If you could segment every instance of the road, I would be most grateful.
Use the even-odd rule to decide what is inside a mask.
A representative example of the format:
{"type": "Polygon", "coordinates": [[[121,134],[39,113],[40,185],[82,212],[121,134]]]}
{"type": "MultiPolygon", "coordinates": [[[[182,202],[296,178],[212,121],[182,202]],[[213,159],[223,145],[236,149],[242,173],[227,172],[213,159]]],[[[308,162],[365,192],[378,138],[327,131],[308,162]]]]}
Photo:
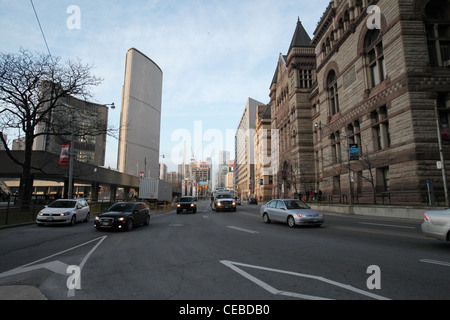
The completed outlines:
{"type": "Polygon", "coordinates": [[[208,202],[199,202],[197,214],[177,214],[173,211],[163,214],[152,214],[150,225],[135,228],[132,232],[103,232],[95,230],[92,222],[78,224],[73,227],[57,226],[45,227],[29,226],[0,230],[0,292],[0,298],[8,298],[8,291],[1,289],[26,285],[37,289],[49,300],[94,300],[99,299],[130,300],[256,300],[260,301],[310,299],[364,300],[369,299],[450,299],[450,244],[426,238],[421,234],[419,221],[412,221],[325,214],[326,223],[320,228],[299,227],[292,229],[286,225],[277,223],[264,224],[259,215],[259,205],[239,205],[237,212],[212,212],[208,202]]]}

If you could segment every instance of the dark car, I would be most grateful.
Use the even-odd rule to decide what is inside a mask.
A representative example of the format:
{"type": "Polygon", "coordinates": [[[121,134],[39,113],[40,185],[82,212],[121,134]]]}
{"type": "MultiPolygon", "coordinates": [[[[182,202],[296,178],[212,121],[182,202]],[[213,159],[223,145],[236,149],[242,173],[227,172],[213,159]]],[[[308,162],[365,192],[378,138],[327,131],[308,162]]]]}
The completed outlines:
{"type": "Polygon", "coordinates": [[[255,198],[249,198],[247,203],[250,204],[257,204],[257,199],[255,198]]]}
{"type": "Polygon", "coordinates": [[[179,202],[177,205],[177,214],[184,212],[189,212],[196,213],[197,209],[196,204],[194,197],[186,196],[188,197],[181,197],[179,202]]]}
{"type": "Polygon", "coordinates": [[[94,227],[97,229],[113,229],[131,231],[134,226],[141,224],[148,225],[150,222],[150,210],[148,206],[142,202],[119,202],[114,204],[103,213],[95,217],[94,227]]]}

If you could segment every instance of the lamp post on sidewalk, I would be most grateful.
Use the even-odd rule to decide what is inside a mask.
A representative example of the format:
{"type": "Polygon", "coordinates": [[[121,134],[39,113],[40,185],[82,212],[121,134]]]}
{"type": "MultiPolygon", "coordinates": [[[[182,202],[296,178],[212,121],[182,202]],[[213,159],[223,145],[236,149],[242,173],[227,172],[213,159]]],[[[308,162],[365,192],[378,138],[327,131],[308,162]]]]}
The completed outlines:
{"type": "MultiPolygon", "coordinates": [[[[68,190],[67,194],[69,200],[73,198],[73,168],[74,164],[73,162],[75,154],[74,153],[74,133],[73,126],[74,118],[72,109],[70,109],[71,129],[71,135],[70,146],[69,153],[70,151],[69,160],[69,169],[68,186],[68,190]]],[[[106,104],[103,106],[107,107],[109,106],[114,111],[115,107],[114,103],[111,104],[106,104]]],[[[71,108],[73,107],[69,106],[67,107],[71,108]]]]}
{"type": "MultiPolygon", "coordinates": [[[[350,195],[349,200],[349,204],[352,205],[353,199],[353,193],[351,172],[350,165],[350,151],[349,136],[347,133],[345,136],[347,144],[347,161],[348,173],[349,193],[350,195]]],[[[316,130],[321,128],[322,124],[320,121],[320,123],[318,123],[316,122],[314,126],[316,130]]],[[[335,132],[331,127],[326,124],[323,124],[326,127],[333,133],[335,132]]]]}
{"type": "Polygon", "coordinates": [[[435,114],[436,122],[438,137],[438,143],[440,156],[441,166],[442,175],[444,190],[445,197],[446,207],[449,207],[449,200],[447,182],[447,176],[446,171],[445,160],[443,151],[441,133],[440,128],[439,113],[437,100],[436,98],[434,102],[435,108],[435,114]]]}

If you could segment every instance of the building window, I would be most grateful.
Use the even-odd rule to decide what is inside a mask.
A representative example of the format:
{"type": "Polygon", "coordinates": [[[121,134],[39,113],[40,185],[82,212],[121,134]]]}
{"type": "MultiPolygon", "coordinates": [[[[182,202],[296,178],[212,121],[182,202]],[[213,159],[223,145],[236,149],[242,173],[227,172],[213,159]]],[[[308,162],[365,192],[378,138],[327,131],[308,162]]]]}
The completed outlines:
{"type": "Polygon", "coordinates": [[[341,175],[335,175],[337,176],[333,176],[333,193],[335,194],[339,193],[339,195],[341,191],[340,176],[341,175]]]}
{"type": "Polygon", "coordinates": [[[299,87],[302,88],[311,88],[312,86],[312,70],[299,70],[299,87]]]}
{"type": "Polygon", "coordinates": [[[340,111],[339,110],[338,90],[336,73],[332,70],[328,73],[327,84],[329,98],[330,104],[329,102],[330,110],[330,115],[334,115],[338,113],[340,111]]]}
{"type": "Polygon", "coordinates": [[[381,34],[379,29],[374,29],[368,31],[366,35],[365,42],[365,51],[367,54],[367,63],[368,67],[369,85],[371,89],[376,86],[384,80],[386,75],[385,62],[384,56],[382,39],[381,34]]]}
{"type": "Polygon", "coordinates": [[[340,163],[341,161],[341,150],[340,137],[339,132],[336,132],[332,134],[330,138],[331,140],[332,161],[332,163],[340,163]]]}
{"type": "Polygon", "coordinates": [[[358,155],[361,155],[361,143],[360,128],[359,121],[357,120],[353,123],[348,125],[347,128],[348,141],[349,145],[348,148],[350,148],[350,145],[355,145],[355,143],[358,147],[358,155]]]}
{"type": "Polygon", "coordinates": [[[389,124],[387,112],[387,108],[384,106],[376,110],[371,113],[372,131],[374,147],[374,150],[383,150],[387,148],[391,147],[390,133],[389,128],[389,124]]]}
{"type": "Polygon", "coordinates": [[[450,67],[450,22],[448,18],[450,14],[450,5],[448,1],[433,0],[429,2],[425,8],[424,17],[425,15],[425,24],[429,57],[431,66],[436,67],[450,67]]]}
{"type": "Polygon", "coordinates": [[[389,167],[385,167],[381,168],[377,168],[376,173],[376,188],[378,192],[385,192],[389,191],[390,182],[390,178],[389,167]]]}

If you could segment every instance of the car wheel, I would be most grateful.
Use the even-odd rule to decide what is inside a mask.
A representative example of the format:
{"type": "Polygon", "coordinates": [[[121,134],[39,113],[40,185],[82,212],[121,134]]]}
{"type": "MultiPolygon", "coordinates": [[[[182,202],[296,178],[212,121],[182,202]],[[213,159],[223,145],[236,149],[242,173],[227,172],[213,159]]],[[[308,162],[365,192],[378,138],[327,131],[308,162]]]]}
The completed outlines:
{"type": "Polygon", "coordinates": [[[149,225],[150,223],[150,217],[148,214],[144,223],[144,225],[149,225]]]}
{"type": "Polygon", "coordinates": [[[126,227],[126,231],[131,231],[133,228],[133,220],[131,219],[130,218],[127,222],[126,227]]]}
{"type": "Polygon", "coordinates": [[[289,227],[294,228],[296,226],[295,223],[294,217],[290,215],[287,220],[287,222],[289,226],[289,227]]]}
{"type": "Polygon", "coordinates": [[[74,226],[76,222],[76,215],[74,214],[71,219],[69,224],[70,226],[74,226]]]}
{"type": "Polygon", "coordinates": [[[269,223],[271,222],[269,217],[267,213],[264,213],[263,215],[263,219],[264,223],[269,223]]]}
{"type": "Polygon", "coordinates": [[[84,222],[89,222],[90,217],[90,213],[88,212],[84,220],[84,222]]]}

